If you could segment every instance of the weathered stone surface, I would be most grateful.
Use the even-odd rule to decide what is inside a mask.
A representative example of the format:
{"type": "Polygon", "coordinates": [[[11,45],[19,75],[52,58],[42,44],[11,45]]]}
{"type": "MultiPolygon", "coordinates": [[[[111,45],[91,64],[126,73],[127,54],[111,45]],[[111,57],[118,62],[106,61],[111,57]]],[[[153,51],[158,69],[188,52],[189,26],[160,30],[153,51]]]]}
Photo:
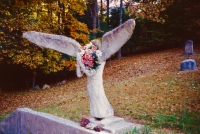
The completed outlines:
{"type": "Polygon", "coordinates": [[[124,134],[129,131],[131,131],[135,128],[137,128],[137,130],[141,130],[144,126],[142,125],[129,122],[127,122],[122,118],[114,116],[110,117],[109,117],[105,119],[99,120],[94,119],[96,118],[92,118],[91,117],[90,122],[100,126],[102,126],[103,130],[110,133],[115,134],[124,134]]]}
{"type": "Polygon", "coordinates": [[[113,116],[100,120],[95,119],[97,118],[92,118],[88,119],[91,120],[89,121],[96,124],[99,125],[103,126],[117,122],[124,121],[124,119],[119,117],[113,116]]]}
{"type": "Polygon", "coordinates": [[[43,89],[47,89],[51,88],[51,86],[47,84],[44,84],[42,88],[43,89]]]}
{"type": "Polygon", "coordinates": [[[194,54],[193,49],[193,41],[189,40],[188,39],[185,43],[185,53],[184,51],[183,55],[189,55],[187,56],[192,55],[194,54]]]}
{"type": "MultiPolygon", "coordinates": [[[[85,128],[80,126],[79,123],[71,122],[73,121],[68,120],[48,114],[40,112],[37,112],[27,108],[20,108],[16,110],[11,114],[11,115],[1,122],[0,123],[0,132],[3,134],[26,134],[29,132],[32,134],[94,134],[99,133],[92,130],[89,130],[85,128]]],[[[103,134],[108,134],[108,132],[100,132],[103,134]]]]}
{"type": "Polygon", "coordinates": [[[141,125],[132,123],[124,121],[119,121],[121,122],[116,122],[106,125],[104,128],[105,131],[110,132],[113,134],[124,134],[129,131],[131,131],[135,128],[137,128],[137,130],[140,130],[144,127],[141,125]]]}
{"type": "Polygon", "coordinates": [[[0,134],[6,134],[4,132],[0,130],[0,134]]]}
{"type": "Polygon", "coordinates": [[[144,126],[137,124],[127,122],[122,118],[117,117],[113,116],[102,120],[101,121],[95,120],[95,118],[90,119],[91,123],[95,126],[99,125],[103,127],[103,131],[99,132],[95,132],[94,130],[90,130],[80,126],[80,124],[59,117],[53,116],[54,115],[34,111],[28,108],[20,108],[16,110],[11,114],[11,115],[1,122],[0,123],[0,134],[25,134],[29,133],[34,134],[110,134],[108,133],[116,134],[120,134],[125,133],[132,130],[136,127],[138,129],[140,129],[144,126]]]}
{"type": "Polygon", "coordinates": [[[195,70],[197,68],[196,61],[193,59],[189,59],[182,61],[180,65],[181,67],[181,71],[190,70],[195,70]]]}

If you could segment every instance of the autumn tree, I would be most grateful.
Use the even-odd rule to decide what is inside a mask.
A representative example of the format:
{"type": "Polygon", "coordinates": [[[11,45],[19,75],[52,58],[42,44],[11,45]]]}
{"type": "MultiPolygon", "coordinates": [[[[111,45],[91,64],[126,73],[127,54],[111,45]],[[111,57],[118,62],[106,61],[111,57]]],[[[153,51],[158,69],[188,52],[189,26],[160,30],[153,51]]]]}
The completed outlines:
{"type": "Polygon", "coordinates": [[[96,37],[97,29],[97,21],[98,17],[97,19],[98,15],[98,10],[97,6],[98,8],[97,1],[98,0],[87,0],[87,3],[88,11],[91,17],[92,21],[92,35],[94,39],[96,37]]]}
{"type": "Polygon", "coordinates": [[[127,4],[127,12],[129,16],[135,18],[136,22],[136,27],[132,38],[134,43],[134,48],[135,50],[142,49],[156,49],[160,47],[160,48],[164,46],[170,47],[167,36],[170,34],[166,33],[164,24],[166,20],[165,19],[165,18],[161,16],[161,12],[165,11],[169,5],[171,5],[173,0],[161,0],[163,1],[157,0],[134,0],[128,3],[127,4]]]}
{"type": "Polygon", "coordinates": [[[36,70],[39,69],[46,73],[56,72],[61,70],[66,67],[69,70],[75,70],[75,61],[71,58],[63,58],[67,57],[58,52],[51,50],[43,48],[38,47],[31,43],[21,37],[22,33],[26,31],[38,31],[47,33],[60,34],[71,37],[83,44],[88,43],[89,32],[86,25],[76,19],[77,16],[81,16],[87,8],[84,1],[65,1],[47,0],[43,1],[37,0],[30,1],[26,0],[19,0],[11,1],[3,0],[0,6],[2,10],[0,12],[1,17],[0,22],[0,32],[1,36],[0,53],[0,58],[1,62],[6,63],[15,64],[19,64],[23,66],[32,70],[34,75],[36,74],[36,70]]]}
{"type": "Polygon", "coordinates": [[[165,20],[165,23],[166,31],[169,35],[168,38],[171,39],[178,44],[182,44],[187,40],[194,40],[194,42],[200,42],[199,38],[200,34],[199,29],[200,31],[200,16],[199,18],[200,10],[200,1],[198,0],[174,0],[172,4],[169,6],[168,6],[166,10],[161,13],[161,18],[162,16],[165,20]]]}
{"type": "Polygon", "coordinates": [[[134,0],[132,1],[127,4],[129,15],[137,19],[138,18],[143,18],[153,21],[158,22],[162,22],[160,23],[164,22],[164,20],[160,15],[161,12],[165,10],[166,10],[166,8],[170,5],[171,5],[173,0],[134,0]]]}

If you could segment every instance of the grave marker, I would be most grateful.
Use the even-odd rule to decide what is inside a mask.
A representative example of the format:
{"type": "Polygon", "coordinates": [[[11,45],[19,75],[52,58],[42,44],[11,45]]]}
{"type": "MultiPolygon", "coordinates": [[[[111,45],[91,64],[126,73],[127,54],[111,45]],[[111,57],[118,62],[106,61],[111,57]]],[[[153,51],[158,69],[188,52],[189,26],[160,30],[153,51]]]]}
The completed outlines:
{"type": "Polygon", "coordinates": [[[182,61],[180,65],[181,67],[181,71],[191,70],[195,70],[197,68],[196,61],[193,59],[187,59],[183,61],[182,61]]]}
{"type": "Polygon", "coordinates": [[[185,43],[185,51],[183,55],[190,56],[188,55],[193,55],[194,54],[193,49],[193,41],[189,40],[188,39],[185,43]]]}
{"type": "Polygon", "coordinates": [[[49,114],[41,112],[34,111],[28,108],[19,108],[13,112],[6,118],[2,121],[0,123],[0,134],[29,134],[27,133],[36,134],[100,134],[98,133],[105,134],[124,134],[135,129],[135,128],[140,131],[142,131],[144,127],[143,125],[127,122],[122,118],[116,117],[115,116],[104,119],[100,121],[96,121],[95,118],[91,118],[91,122],[96,126],[96,125],[100,124],[103,126],[103,130],[101,132],[97,132],[93,130],[90,130],[80,126],[79,123],[78,123],[62,118],[49,114]]]}

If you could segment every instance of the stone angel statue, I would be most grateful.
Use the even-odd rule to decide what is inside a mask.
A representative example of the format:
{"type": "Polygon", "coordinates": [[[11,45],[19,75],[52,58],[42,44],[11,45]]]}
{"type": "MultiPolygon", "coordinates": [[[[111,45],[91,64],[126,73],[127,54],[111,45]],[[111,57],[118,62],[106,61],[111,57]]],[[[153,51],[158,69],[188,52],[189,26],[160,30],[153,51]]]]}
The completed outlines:
{"type": "Polygon", "coordinates": [[[76,65],[76,72],[78,77],[82,77],[84,73],[87,75],[87,88],[89,97],[90,107],[90,115],[95,118],[100,119],[106,118],[114,115],[114,111],[107,98],[104,91],[103,82],[103,78],[102,78],[104,66],[108,58],[119,50],[128,40],[131,36],[135,27],[135,21],[132,19],[130,19],[124,23],[116,28],[104,34],[102,38],[102,43],[98,40],[93,40],[88,44],[82,47],[78,42],[71,38],[60,35],[48,34],[34,31],[30,31],[23,33],[23,37],[39,46],[56,50],[62,53],[72,56],[76,57],[77,64],[76,65]]]}

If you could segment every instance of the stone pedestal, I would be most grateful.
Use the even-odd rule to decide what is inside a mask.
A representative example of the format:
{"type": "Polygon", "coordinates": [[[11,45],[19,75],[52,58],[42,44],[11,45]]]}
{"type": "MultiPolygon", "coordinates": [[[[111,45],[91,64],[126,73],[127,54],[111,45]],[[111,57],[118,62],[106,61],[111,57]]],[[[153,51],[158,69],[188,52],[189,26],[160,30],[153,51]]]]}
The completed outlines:
{"type": "Polygon", "coordinates": [[[142,128],[142,125],[135,124],[127,122],[122,118],[114,117],[107,118],[100,121],[98,121],[92,118],[90,119],[92,123],[100,125],[103,127],[103,131],[99,132],[95,132],[94,130],[90,130],[80,126],[80,124],[69,120],[41,112],[34,111],[28,108],[20,108],[16,110],[9,116],[2,121],[0,123],[0,134],[25,134],[29,133],[34,134],[111,134],[109,133],[118,134],[125,133],[129,130],[133,130],[135,127],[139,129],[142,128]]]}
{"type": "Polygon", "coordinates": [[[122,134],[127,132],[130,131],[134,130],[136,128],[137,130],[141,130],[143,127],[142,125],[133,123],[127,122],[122,118],[114,116],[104,119],[100,120],[98,120],[94,118],[90,118],[90,122],[92,123],[103,127],[103,131],[114,134],[122,134]]]}

